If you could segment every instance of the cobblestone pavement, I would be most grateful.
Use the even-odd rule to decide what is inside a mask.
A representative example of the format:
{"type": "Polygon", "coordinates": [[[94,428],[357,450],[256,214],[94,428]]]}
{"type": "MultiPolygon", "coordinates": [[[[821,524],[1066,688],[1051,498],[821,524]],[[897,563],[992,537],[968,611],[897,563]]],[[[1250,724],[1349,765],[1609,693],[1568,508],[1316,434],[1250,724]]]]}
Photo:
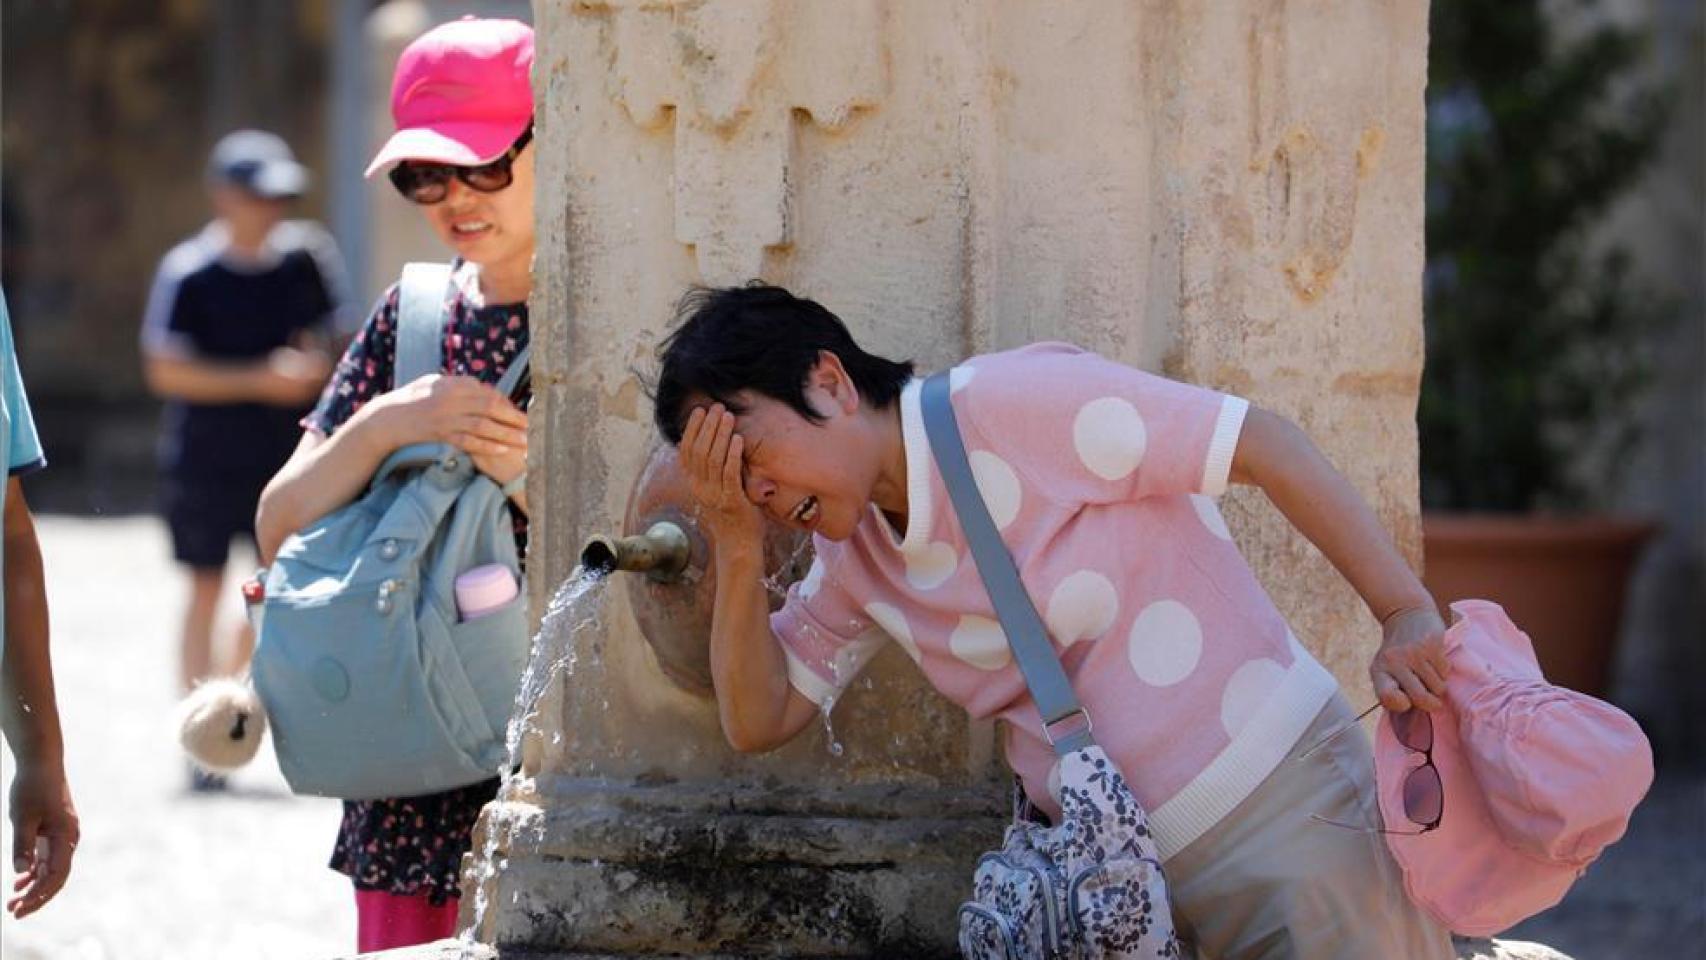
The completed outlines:
{"type": "MultiPolygon", "coordinates": [[[[7,960],[133,960],[217,958],[321,960],[353,954],[353,907],[347,880],[324,867],[339,816],[336,802],[291,797],[265,748],[255,766],[238,774],[228,794],[191,795],[186,792],[186,770],[168,722],[174,698],[176,626],[182,591],[161,529],[150,518],[80,519],[49,517],[38,520],[48,568],[55,660],[73,786],[85,834],[67,889],[46,909],[25,921],[0,920],[0,955],[7,960]]],[[[1594,866],[1562,905],[1506,934],[1510,939],[1545,941],[1578,960],[1624,960],[1706,956],[1706,772],[1666,770],[1623,841],[1594,866]]],[[[0,879],[11,888],[8,856],[0,858],[0,879]]],[[[0,775],[10,782],[10,754],[0,775]]],[[[10,849],[9,825],[0,839],[10,849]]]]}
{"type": "MultiPolygon", "coordinates": [[[[47,569],[55,667],[67,745],[69,774],[84,833],[68,885],[48,907],[24,920],[0,920],[0,954],[7,960],[132,960],[222,958],[311,960],[353,953],[355,913],[347,879],[325,868],[340,811],[336,802],[291,797],[265,745],[257,762],[234,777],[230,793],[193,795],[186,792],[187,770],[169,722],[175,700],[176,634],[183,591],[162,527],[149,518],[103,519],[37,518],[47,569]]],[[[11,888],[9,820],[0,865],[6,890],[11,888]]],[[[2,776],[9,785],[13,765],[7,752],[2,776]]]]}
{"type": "Polygon", "coordinates": [[[1665,960],[1672,958],[1706,958],[1706,770],[1661,763],[1655,786],[1636,811],[1627,834],[1591,867],[1560,904],[1505,934],[1509,939],[1545,942],[1576,960],[1665,960]]]}

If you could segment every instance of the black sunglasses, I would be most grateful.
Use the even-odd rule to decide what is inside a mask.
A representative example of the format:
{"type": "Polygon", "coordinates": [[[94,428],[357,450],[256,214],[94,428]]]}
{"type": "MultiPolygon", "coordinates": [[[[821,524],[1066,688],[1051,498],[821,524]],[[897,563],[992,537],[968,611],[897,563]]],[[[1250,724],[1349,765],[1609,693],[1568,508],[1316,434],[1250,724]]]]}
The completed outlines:
{"type": "Polygon", "coordinates": [[[478,166],[462,166],[444,163],[404,161],[391,168],[388,175],[393,185],[406,199],[421,205],[430,205],[443,201],[448,194],[450,181],[454,176],[475,191],[490,193],[503,190],[513,183],[513,162],[531,140],[533,132],[530,124],[511,147],[495,160],[478,166]]]}
{"type": "Polygon", "coordinates": [[[1423,832],[1437,829],[1443,817],[1443,781],[1430,753],[1433,743],[1433,726],[1429,713],[1419,708],[1413,708],[1407,712],[1391,715],[1392,728],[1398,742],[1407,748],[1422,755],[1425,763],[1407,773],[1403,785],[1403,807],[1407,818],[1423,832]]]}
{"type": "MultiPolygon", "coordinates": [[[[1386,829],[1370,830],[1354,824],[1345,823],[1316,814],[1310,815],[1313,820],[1363,832],[1403,835],[1417,835],[1437,829],[1443,818],[1443,781],[1430,753],[1434,742],[1432,719],[1426,711],[1416,707],[1407,711],[1388,715],[1396,740],[1405,748],[1422,755],[1424,762],[1407,773],[1401,785],[1403,810],[1407,819],[1420,830],[1406,831],[1386,829]]],[[[1299,755],[1298,759],[1305,758],[1350,728],[1378,707],[1378,703],[1333,732],[1299,755]]]]}

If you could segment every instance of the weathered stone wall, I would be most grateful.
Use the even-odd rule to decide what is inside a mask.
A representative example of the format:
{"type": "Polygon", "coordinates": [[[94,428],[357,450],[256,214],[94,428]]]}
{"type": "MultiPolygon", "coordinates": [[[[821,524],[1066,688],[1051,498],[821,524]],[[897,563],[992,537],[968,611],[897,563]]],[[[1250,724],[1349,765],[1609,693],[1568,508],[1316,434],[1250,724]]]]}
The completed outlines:
{"type": "MultiPolygon", "coordinates": [[[[536,338],[534,599],[541,607],[589,534],[614,529],[652,435],[639,380],[685,286],[765,277],[825,302],[874,349],[938,368],[963,356],[1046,338],[1070,339],[1128,363],[1242,394],[1299,420],[1372,502],[1410,556],[1418,556],[1414,409],[1421,359],[1422,92],[1425,74],[1426,5],[1406,2],[1124,2],[800,0],[539,2],[540,247],[535,294],[536,338]]],[[[834,715],[844,755],[829,756],[821,732],[769,757],[736,757],[722,743],[713,703],[678,690],[662,676],[619,596],[612,596],[530,758],[534,792],[512,811],[532,839],[508,851],[519,881],[498,896],[500,940],[582,944],[568,862],[594,857],[569,831],[595,809],[621,810],[647,789],[715,796],[731,810],[784,784],[797,815],[869,820],[927,798],[990,795],[993,737],[932,694],[901,655],[886,654],[834,715]],[[510,888],[528,902],[506,909],[510,888]]],[[[1228,522],[1300,635],[1364,702],[1376,628],[1354,594],[1257,494],[1231,495],[1228,522]]],[[[964,864],[919,864],[963,886],[964,864]]]]}
{"type": "MultiPolygon", "coordinates": [[[[1143,198],[1161,211],[1149,240],[1150,293],[1143,312],[1127,310],[1120,323],[1124,331],[1166,331],[1158,366],[1171,376],[1236,392],[1298,421],[1367,498],[1413,562],[1420,561],[1414,414],[1422,356],[1421,301],[1423,144],[1426,8],[1414,3],[1301,4],[1265,1],[1215,5],[1161,4],[1180,11],[1148,45],[1151,121],[1159,134],[1143,198]]],[[[1236,538],[1302,639],[1336,673],[1355,702],[1370,700],[1365,669],[1379,633],[1357,596],[1258,494],[1245,490],[1232,493],[1226,511],[1236,538]]],[[[1113,254],[1105,269],[1112,272],[1136,257],[1113,254]]],[[[1121,342],[1111,332],[1091,344],[1106,349],[1121,342]]],[[[1150,358],[1121,348],[1121,358],[1141,364],[1150,358]]]]}

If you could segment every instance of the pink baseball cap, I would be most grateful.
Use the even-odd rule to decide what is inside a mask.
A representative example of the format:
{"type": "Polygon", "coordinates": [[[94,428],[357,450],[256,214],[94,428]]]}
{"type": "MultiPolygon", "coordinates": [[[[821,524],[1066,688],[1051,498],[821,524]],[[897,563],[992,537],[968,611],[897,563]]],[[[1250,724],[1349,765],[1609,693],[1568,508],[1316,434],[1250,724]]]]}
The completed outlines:
{"type": "Polygon", "coordinates": [[[369,177],[390,164],[408,159],[474,166],[497,159],[522,135],[534,113],[530,76],[534,55],[533,28],[516,20],[468,17],[435,27],[409,44],[401,54],[394,76],[391,105],[396,130],[365,171],[369,177]]]}
{"type": "Polygon", "coordinates": [[[1423,759],[1396,739],[1389,716],[1383,715],[1375,736],[1377,795],[1387,829],[1387,845],[1403,871],[1409,896],[1454,933],[1489,937],[1559,902],[1587,866],[1624,833],[1631,813],[1652,783],[1651,748],[1634,719],[1607,703],[1545,681],[1529,639],[1496,603],[1469,599],[1451,604],[1455,622],[1445,635],[1451,672],[1447,680],[1446,709],[1431,714],[1433,733],[1431,755],[1443,785],[1444,803],[1437,828],[1408,836],[1400,832],[1413,829],[1403,807],[1403,780],[1423,759]]]}

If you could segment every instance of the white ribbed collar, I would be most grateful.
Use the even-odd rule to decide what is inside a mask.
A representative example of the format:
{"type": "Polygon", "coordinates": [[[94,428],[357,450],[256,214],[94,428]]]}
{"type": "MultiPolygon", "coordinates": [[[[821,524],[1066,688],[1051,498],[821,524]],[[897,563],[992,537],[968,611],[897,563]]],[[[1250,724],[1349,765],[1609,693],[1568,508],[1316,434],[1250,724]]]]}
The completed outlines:
{"type": "Polygon", "coordinates": [[[914,378],[903,389],[899,399],[903,442],[907,469],[907,530],[904,538],[900,537],[879,507],[873,503],[870,508],[890,545],[904,554],[913,554],[928,545],[932,519],[931,481],[934,463],[922,417],[921,404],[922,379],[914,378]]]}

